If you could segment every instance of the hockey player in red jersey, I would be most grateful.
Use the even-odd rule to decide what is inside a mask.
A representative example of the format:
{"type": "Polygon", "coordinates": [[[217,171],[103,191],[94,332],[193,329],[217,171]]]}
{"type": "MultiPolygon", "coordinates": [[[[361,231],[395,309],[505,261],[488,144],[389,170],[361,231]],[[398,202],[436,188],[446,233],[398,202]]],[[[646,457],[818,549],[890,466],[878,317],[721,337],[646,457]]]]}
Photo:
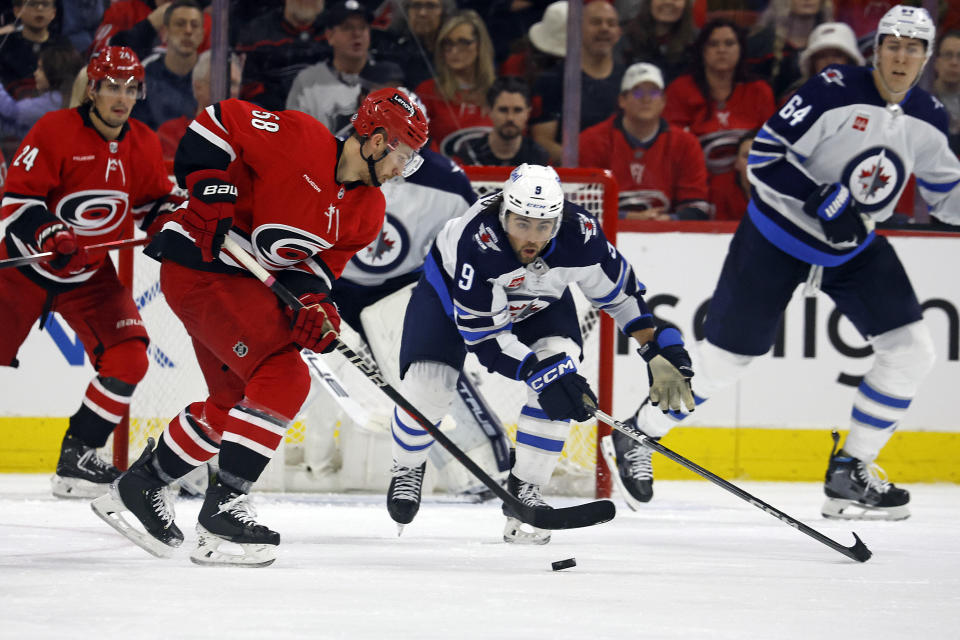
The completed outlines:
{"type": "Polygon", "coordinates": [[[97,457],[95,449],[104,445],[129,405],[134,388],[146,373],[148,336],[130,292],[119,282],[112,261],[103,253],[87,253],[85,246],[122,239],[130,215],[146,231],[158,225],[159,215],[178,201],[163,163],[159,140],[154,132],[128,116],[143,88],[144,70],[135,54],[127,48],[109,47],[92,59],[87,68],[89,82],[86,101],[78,108],[51,112],[42,117],[25,137],[12,160],[0,209],[0,229],[3,237],[0,258],[53,251],[59,254],[53,260],[0,272],[0,366],[17,366],[16,353],[38,317],[42,327],[49,312],[56,311],[77,332],[97,373],[87,389],[79,410],[71,417],[53,480],[53,494],[62,497],[94,497],[103,493],[120,472],[97,457]]]}
{"type": "Polygon", "coordinates": [[[352,136],[340,142],[321,123],[298,111],[270,112],[248,102],[233,99],[211,105],[192,122],[177,151],[174,167],[178,182],[189,190],[190,201],[147,248],[147,254],[161,260],[161,286],[167,301],[189,332],[210,395],[186,407],[167,427],[154,450],[152,441],[138,460],[93,507],[112,526],[153,555],[167,556],[184,540],[164,499],[163,487],[219,453],[219,471],[210,484],[198,520],[198,547],[190,556],[197,564],[240,564],[263,567],[273,562],[280,535],[255,521],[245,497],[270,460],[308,394],[311,376],[298,351],[303,348],[323,353],[339,333],[340,316],[328,293],[350,257],[373,241],[382,228],[385,207],[379,184],[396,175],[410,175],[421,161],[417,152],[429,136],[424,115],[400,90],[384,89],[369,94],[354,116],[352,136]],[[279,304],[273,293],[239,266],[221,246],[227,233],[300,298],[305,307],[293,314],[279,304]],[[144,525],[148,535],[140,534],[122,518],[126,509],[144,525]],[[240,545],[242,554],[230,554],[218,547],[224,540],[240,545]]]}

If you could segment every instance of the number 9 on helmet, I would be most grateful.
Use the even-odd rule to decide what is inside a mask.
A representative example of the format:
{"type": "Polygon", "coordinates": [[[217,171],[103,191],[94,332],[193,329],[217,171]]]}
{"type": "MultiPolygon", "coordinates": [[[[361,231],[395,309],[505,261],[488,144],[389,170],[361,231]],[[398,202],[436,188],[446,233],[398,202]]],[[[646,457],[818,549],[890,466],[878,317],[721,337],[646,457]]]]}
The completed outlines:
{"type": "Polygon", "coordinates": [[[501,204],[500,217],[501,226],[506,229],[506,216],[508,212],[536,219],[556,219],[551,236],[554,237],[558,232],[564,207],[564,194],[559,176],[552,167],[525,163],[515,167],[505,182],[502,191],[503,199],[501,204]]]}
{"type": "Polygon", "coordinates": [[[422,110],[403,92],[394,88],[383,88],[368,94],[352,118],[353,127],[362,138],[371,137],[379,128],[383,130],[387,145],[391,151],[396,151],[400,144],[407,144],[412,152],[405,162],[402,176],[407,177],[416,171],[423,159],[417,153],[427,141],[429,134],[428,122],[422,110]]]}

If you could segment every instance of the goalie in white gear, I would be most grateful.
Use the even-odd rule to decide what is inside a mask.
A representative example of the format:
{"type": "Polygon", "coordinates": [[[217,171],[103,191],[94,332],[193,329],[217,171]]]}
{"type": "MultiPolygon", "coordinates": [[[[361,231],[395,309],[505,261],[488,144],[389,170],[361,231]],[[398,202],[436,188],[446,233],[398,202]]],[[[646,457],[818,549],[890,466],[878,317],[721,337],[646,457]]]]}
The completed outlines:
{"type": "MultiPolygon", "coordinates": [[[[502,191],[478,201],[464,216],[448,222],[438,236],[424,264],[424,273],[413,292],[404,321],[400,360],[403,379],[398,391],[431,420],[439,422],[454,394],[454,384],[469,349],[492,372],[527,383],[527,400],[517,421],[516,460],[508,479],[508,490],[530,506],[545,506],[541,488],[548,483],[564,445],[571,419],[582,421],[590,417],[588,405],[596,400],[585,379],[575,369],[583,345],[576,310],[568,286],[575,283],[593,305],[611,315],[624,333],[638,340],[648,361],[660,356],[667,366],[656,371],[655,388],[663,390],[663,400],[673,408],[694,407],[688,381],[692,373],[685,350],[670,332],[655,334],[652,317],[642,297],[644,291],[626,260],[605,238],[597,220],[580,207],[565,200],[560,180],[553,168],[523,164],[513,170],[502,191]]],[[[393,415],[394,462],[387,500],[389,514],[401,527],[411,522],[419,510],[424,464],[434,439],[398,406],[393,415]]],[[[503,537],[509,542],[549,542],[549,531],[522,531],[520,523],[504,505],[507,522],[503,537]]]]}
{"type": "MultiPolygon", "coordinates": [[[[892,435],[934,362],[933,344],[911,282],[890,243],[873,232],[874,222],[890,218],[911,173],[935,217],[953,224],[960,223],[960,162],[948,147],[947,114],[941,102],[916,85],[935,43],[935,28],[926,9],[896,5],[883,16],[877,28],[873,69],[832,64],[805,84],[760,130],[751,149],[748,168],[753,195],[746,215],[733,238],[707,314],[693,389],[699,403],[738,379],[748,364],[771,348],[779,320],[798,283],[826,292],[874,349],[875,359],[854,396],[849,433],[841,450],[831,452],[824,488],[827,497],[821,512],[827,518],[903,519],[909,516],[909,493],[889,482],[874,460],[892,435]]],[[[682,412],[663,413],[643,403],[634,418],[636,426],[651,437],[661,436],[687,416],[682,412]]],[[[628,484],[635,461],[646,453],[630,444],[619,473],[628,484]]],[[[653,496],[651,475],[630,485],[640,500],[653,496]]]]}

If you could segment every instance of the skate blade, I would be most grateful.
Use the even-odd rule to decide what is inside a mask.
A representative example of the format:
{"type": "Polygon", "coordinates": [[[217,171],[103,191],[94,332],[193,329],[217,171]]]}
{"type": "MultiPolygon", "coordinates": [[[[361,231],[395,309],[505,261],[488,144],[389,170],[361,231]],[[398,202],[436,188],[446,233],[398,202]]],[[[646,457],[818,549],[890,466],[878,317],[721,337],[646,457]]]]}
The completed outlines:
{"type": "Polygon", "coordinates": [[[52,493],[55,497],[67,499],[91,499],[100,497],[108,493],[110,484],[106,483],[95,483],[84,479],[61,476],[54,474],[51,478],[51,487],[52,493]]]}
{"type": "Polygon", "coordinates": [[[258,543],[254,544],[244,544],[231,542],[211,533],[198,523],[196,527],[198,538],[197,548],[190,553],[190,560],[195,564],[203,566],[230,566],[256,568],[270,566],[276,559],[276,545],[258,543]],[[237,550],[236,554],[231,550],[237,550]]]}
{"type": "Polygon", "coordinates": [[[630,509],[635,512],[643,509],[643,502],[639,501],[630,494],[623,482],[616,459],[615,447],[613,441],[612,436],[608,435],[601,438],[601,452],[616,486],[618,491],[630,509]]]}
{"type": "Polygon", "coordinates": [[[551,538],[551,533],[549,530],[539,529],[525,524],[513,517],[507,517],[506,523],[503,534],[504,542],[508,543],[526,545],[543,545],[549,543],[551,538]]]}
{"type": "Polygon", "coordinates": [[[164,558],[172,557],[177,547],[166,544],[155,538],[148,533],[142,532],[132,526],[122,515],[124,511],[128,511],[114,491],[112,485],[109,492],[91,502],[91,509],[104,521],[126,538],[155,557],[164,558]]]}
{"type": "Polygon", "coordinates": [[[907,505],[892,507],[873,507],[859,503],[855,501],[836,498],[827,498],[822,506],[821,513],[824,518],[840,520],[881,521],[896,521],[908,519],[911,514],[907,505]]]}

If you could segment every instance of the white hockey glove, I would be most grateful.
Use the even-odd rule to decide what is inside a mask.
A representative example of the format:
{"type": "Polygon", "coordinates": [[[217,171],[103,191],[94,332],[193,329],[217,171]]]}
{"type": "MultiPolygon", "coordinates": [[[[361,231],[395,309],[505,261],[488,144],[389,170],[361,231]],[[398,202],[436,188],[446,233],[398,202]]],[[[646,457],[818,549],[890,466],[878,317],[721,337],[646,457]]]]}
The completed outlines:
{"type": "Polygon", "coordinates": [[[684,346],[682,337],[676,328],[661,328],[656,331],[654,339],[639,347],[638,352],[648,364],[648,374],[650,385],[649,396],[652,405],[657,406],[665,413],[682,410],[681,404],[690,412],[694,411],[695,407],[690,381],[694,374],[690,357],[684,346]]]}

